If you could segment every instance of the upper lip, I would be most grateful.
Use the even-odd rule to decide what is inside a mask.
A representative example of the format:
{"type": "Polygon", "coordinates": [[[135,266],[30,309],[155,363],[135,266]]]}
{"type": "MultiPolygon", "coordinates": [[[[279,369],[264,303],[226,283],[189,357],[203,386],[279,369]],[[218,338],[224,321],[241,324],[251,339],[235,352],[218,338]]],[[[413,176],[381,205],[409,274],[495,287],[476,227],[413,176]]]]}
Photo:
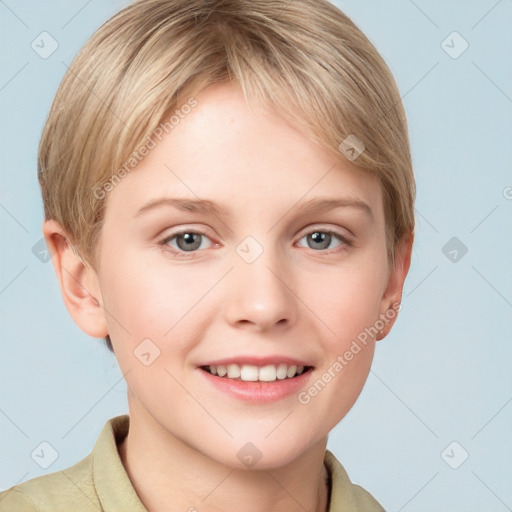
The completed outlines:
{"type": "Polygon", "coordinates": [[[220,365],[225,366],[231,364],[260,366],[285,364],[289,366],[291,365],[302,366],[313,366],[305,361],[290,357],[281,355],[269,356],[255,356],[241,355],[227,358],[209,361],[199,364],[198,367],[205,366],[216,366],[220,365]]]}

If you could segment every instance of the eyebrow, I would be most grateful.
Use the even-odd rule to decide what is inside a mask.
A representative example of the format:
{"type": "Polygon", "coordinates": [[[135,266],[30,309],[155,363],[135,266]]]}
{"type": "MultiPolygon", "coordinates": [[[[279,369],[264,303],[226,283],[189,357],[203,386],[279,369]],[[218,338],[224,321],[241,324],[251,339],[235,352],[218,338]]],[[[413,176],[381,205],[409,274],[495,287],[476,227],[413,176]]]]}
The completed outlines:
{"type": "MultiPolygon", "coordinates": [[[[231,213],[226,206],[206,199],[192,199],[163,197],[158,199],[152,200],[141,207],[133,217],[137,217],[149,211],[163,207],[173,207],[190,213],[211,214],[218,216],[231,217],[231,213]]],[[[358,198],[350,197],[344,198],[314,198],[304,202],[298,203],[290,209],[298,208],[302,211],[314,213],[321,213],[340,208],[354,208],[360,210],[373,218],[373,212],[369,205],[365,202],[358,198]]]]}
{"type": "Polygon", "coordinates": [[[144,213],[164,206],[171,207],[185,211],[194,213],[211,214],[230,217],[228,209],[221,205],[209,200],[197,199],[171,198],[165,197],[149,201],[139,209],[133,217],[137,217],[144,213]]]}

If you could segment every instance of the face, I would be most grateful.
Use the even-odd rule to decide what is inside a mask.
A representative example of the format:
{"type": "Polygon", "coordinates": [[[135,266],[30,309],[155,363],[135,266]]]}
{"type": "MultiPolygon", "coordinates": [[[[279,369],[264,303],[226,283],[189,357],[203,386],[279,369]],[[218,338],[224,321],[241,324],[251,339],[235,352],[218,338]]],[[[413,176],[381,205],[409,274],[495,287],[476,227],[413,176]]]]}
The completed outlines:
{"type": "Polygon", "coordinates": [[[130,415],[138,415],[152,428],[224,464],[241,467],[238,451],[251,441],[263,455],[259,468],[286,464],[326,436],[352,407],[368,375],[376,340],[367,333],[392,304],[387,292],[390,274],[386,257],[385,228],[381,188],[377,180],[352,169],[341,160],[334,161],[312,143],[309,135],[297,131],[270,110],[249,111],[238,88],[228,84],[211,86],[196,97],[198,104],[109,194],[104,224],[101,235],[97,281],[115,353],[129,389],[130,415]],[[231,377],[208,374],[208,365],[220,366],[219,374],[229,370],[231,377]],[[283,379],[284,372],[294,375],[294,367],[305,366],[301,375],[283,379]],[[238,365],[243,377],[259,381],[235,379],[238,365]]]}

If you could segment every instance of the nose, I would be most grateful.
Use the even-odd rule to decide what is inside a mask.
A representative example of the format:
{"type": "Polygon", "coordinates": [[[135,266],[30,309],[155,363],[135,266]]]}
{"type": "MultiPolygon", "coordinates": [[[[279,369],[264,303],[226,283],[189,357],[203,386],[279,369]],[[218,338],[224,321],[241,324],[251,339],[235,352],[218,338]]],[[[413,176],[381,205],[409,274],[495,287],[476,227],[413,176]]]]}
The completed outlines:
{"type": "Polygon", "coordinates": [[[227,320],[232,326],[238,328],[242,327],[258,331],[265,331],[277,326],[282,329],[289,328],[297,319],[297,299],[293,291],[293,280],[289,266],[287,267],[275,256],[269,255],[266,250],[255,262],[247,263],[241,259],[235,260],[235,267],[228,277],[225,298],[225,312],[227,320]]]}

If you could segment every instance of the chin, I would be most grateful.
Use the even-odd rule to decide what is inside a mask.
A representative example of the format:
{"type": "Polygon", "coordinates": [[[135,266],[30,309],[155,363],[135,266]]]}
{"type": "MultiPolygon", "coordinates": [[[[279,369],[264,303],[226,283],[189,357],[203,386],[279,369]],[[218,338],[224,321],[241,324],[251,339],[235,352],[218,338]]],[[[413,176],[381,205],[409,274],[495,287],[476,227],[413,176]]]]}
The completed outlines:
{"type": "Polygon", "coordinates": [[[253,470],[258,471],[279,469],[294,463],[296,459],[308,451],[311,447],[299,445],[296,440],[291,439],[289,444],[284,443],[280,437],[276,436],[275,440],[249,441],[240,443],[236,441],[230,443],[230,446],[221,454],[212,452],[211,457],[227,467],[243,470],[253,470]]]}

